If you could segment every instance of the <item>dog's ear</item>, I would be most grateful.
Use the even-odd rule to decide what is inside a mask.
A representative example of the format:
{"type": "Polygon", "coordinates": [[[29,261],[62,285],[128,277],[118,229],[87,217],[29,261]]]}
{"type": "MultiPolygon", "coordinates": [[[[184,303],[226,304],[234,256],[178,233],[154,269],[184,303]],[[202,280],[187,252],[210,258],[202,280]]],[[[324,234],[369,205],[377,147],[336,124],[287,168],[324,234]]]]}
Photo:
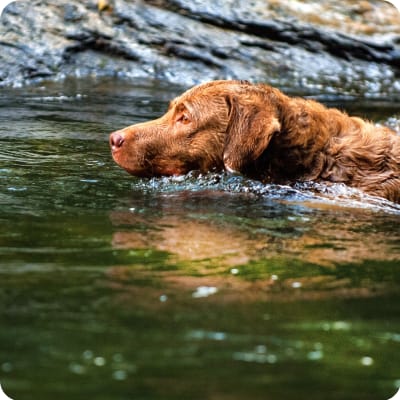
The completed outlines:
{"type": "Polygon", "coordinates": [[[229,120],[225,142],[223,158],[225,169],[231,172],[243,172],[245,168],[259,158],[267,147],[273,135],[280,131],[281,127],[275,110],[271,103],[259,94],[252,94],[247,96],[239,95],[231,95],[226,98],[229,110],[229,120]]]}

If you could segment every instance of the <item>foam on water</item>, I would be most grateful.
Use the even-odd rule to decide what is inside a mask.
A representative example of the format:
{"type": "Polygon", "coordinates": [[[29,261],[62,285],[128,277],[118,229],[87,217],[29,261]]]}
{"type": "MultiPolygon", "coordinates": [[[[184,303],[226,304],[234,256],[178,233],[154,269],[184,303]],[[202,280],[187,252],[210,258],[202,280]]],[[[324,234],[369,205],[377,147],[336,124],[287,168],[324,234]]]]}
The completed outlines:
{"type": "Polygon", "coordinates": [[[225,173],[216,173],[202,174],[196,171],[192,171],[185,175],[178,176],[136,180],[133,184],[134,189],[145,191],[170,193],[182,191],[191,191],[196,192],[209,190],[251,195],[270,199],[278,201],[304,203],[311,207],[325,205],[333,207],[358,208],[395,214],[400,214],[400,205],[379,197],[369,195],[358,189],[349,187],[343,184],[329,183],[299,182],[291,185],[266,184],[242,176],[225,173]]]}

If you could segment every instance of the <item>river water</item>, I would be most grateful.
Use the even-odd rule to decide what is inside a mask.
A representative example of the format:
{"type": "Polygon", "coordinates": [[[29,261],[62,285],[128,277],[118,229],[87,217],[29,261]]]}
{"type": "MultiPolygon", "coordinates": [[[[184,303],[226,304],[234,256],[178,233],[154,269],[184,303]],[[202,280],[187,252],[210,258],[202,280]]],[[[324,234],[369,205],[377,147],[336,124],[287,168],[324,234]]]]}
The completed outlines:
{"type": "MultiPolygon", "coordinates": [[[[12,400],[94,399],[98,400],[165,399],[336,399],[389,399],[400,386],[400,206],[337,185],[264,186],[240,177],[221,174],[199,175],[196,171],[183,177],[145,180],[129,176],[112,161],[108,145],[109,131],[159,116],[182,89],[153,82],[130,84],[119,81],[86,81],[56,83],[20,89],[1,89],[0,98],[0,383],[12,400]]],[[[399,103],[330,100],[331,104],[399,129],[399,103]]]]}

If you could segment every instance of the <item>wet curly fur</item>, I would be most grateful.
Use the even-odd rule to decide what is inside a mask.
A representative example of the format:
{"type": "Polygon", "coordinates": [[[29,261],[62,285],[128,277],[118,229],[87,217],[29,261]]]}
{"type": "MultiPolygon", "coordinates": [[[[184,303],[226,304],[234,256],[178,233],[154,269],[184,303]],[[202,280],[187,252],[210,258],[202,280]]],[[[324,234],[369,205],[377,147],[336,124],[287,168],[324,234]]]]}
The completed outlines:
{"type": "Polygon", "coordinates": [[[193,170],[208,171],[225,169],[231,172],[237,172],[265,182],[286,183],[297,181],[341,182],[376,196],[384,197],[395,202],[400,202],[400,136],[386,127],[378,126],[335,109],[328,108],[313,100],[288,97],[277,89],[263,84],[254,84],[244,81],[213,81],[194,87],[172,101],[166,114],[156,120],[130,126],[109,135],[114,160],[132,175],[143,176],[178,175],[193,170]]]}

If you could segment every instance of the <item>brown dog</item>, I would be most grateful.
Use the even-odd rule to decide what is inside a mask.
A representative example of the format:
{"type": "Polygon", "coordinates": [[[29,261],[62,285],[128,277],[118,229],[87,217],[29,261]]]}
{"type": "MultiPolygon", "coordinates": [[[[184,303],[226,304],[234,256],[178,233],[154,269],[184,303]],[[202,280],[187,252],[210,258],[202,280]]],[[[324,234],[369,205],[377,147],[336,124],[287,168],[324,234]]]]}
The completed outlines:
{"type": "Polygon", "coordinates": [[[336,109],[328,109],[316,101],[288,97],[277,89],[261,84],[254,84],[244,81],[214,81],[192,88],[171,102],[166,114],[156,120],[130,126],[110,134],[110,144],[114,160],[123,168],[131,174],[144,177],[184,174],[191,170],[199,170],[203,172],[226,169],[231,172],[237,172],[265,182],[288,183],[296,181],[318,181],[341,182],[395,202],[400,202],[400,136],[388,128],[375,126],[356,117],[350,117],[336,109]]]}

